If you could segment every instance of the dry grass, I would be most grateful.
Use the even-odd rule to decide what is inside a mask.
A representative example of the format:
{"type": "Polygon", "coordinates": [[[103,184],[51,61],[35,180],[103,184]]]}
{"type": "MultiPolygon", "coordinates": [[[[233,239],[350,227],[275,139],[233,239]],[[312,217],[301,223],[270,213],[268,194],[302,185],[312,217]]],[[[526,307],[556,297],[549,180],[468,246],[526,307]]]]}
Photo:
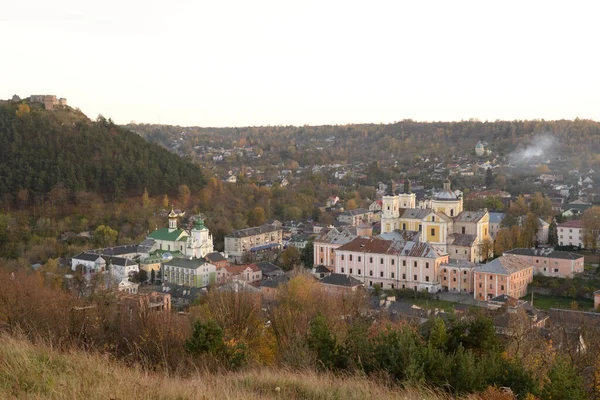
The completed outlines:
{"type": "Polygon", "coordinates": [[[339,377],[311,372],[304,373],[270,369],[224,374],[203,373],[191,378],[170,377],[164,374],[148,373],[140,369],[130,368],[97,354],[90,354],[79,351],[60,352],[45,345],[31,343],[2,333],[0,337],[0,398],[5,399],[132,399],[370,399],[443,400],[449,397],[429,390],[417,388],[396,388],[357,376],[339,377]]]}

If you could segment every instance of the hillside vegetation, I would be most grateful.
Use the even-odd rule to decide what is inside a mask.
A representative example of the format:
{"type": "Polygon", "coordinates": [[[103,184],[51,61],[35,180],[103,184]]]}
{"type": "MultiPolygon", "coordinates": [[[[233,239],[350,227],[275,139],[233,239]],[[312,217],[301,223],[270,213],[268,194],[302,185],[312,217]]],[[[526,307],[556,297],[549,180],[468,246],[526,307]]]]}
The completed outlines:
{"type": "Polygon", "coordinates": [[[202,187],[204,181],[200,168],[127,130],[101,117],[93,122],[80,112],[69,107],[60,108],[53,111],[46,111],[40,105],[11,102],[0,103],[0,197],[4,199],[17,196],[20,191],[27,194],[30,200],[43,200],[43,196],[57,185],[63,185],[72,192],[95,192],[111,199],[119,199],[129,194],[140,195],[146,187],[151,194],[175,193],[179,185],[186,184],[194,191],[202,187]]]}
{"type": "Polygon", "coordinates": [[[450,399],[446,395],[438,394],[426,389],[391,387],[360,376],[337,377],[328,373],[320,374],[312,372],[295,372],[283,370],[259,369],[245,372],[216,374],[205,372],[189,378],[179,378],[157,373],[148,373],[139,369],[127,367],[100,355],[76,351],[60,352],[46,345],[35,345],[21,338],[15,338],[5,334],[0,336],[0,398],[57,399],[296,399],[389,399],[394,398],[411,400],[432,399],[450,399]]]}

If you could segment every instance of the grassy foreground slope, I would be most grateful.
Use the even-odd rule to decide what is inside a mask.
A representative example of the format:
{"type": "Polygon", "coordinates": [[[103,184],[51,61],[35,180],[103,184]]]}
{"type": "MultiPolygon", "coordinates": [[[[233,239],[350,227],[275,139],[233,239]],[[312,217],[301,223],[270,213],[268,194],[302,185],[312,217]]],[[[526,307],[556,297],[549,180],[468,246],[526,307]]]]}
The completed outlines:
{"type": "Polygon", "coordinates": [[[0,398],[5,399],[168,399],[358,399],[385,399],[398,398],[410,400],[433,399],[440,400],[448,398],[422,389],[393,389],[361,377],[335,377],[327,374],[303,373],[286,371],[262,370],[222,374],[205,373],[191,378],[170,377],[165,374],[149,373],[114,362],[100,355],[75,351],[64,353],[43,345],[35,345],[23,339],[19,339],[6,335],[0,335],[0,398]]]}

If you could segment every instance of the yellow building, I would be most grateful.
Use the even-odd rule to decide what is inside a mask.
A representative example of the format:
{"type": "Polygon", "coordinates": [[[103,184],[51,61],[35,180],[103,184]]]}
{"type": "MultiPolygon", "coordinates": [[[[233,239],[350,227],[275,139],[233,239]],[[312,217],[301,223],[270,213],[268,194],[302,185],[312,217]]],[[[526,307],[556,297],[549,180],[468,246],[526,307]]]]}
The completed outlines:
{"type": "Polygon", "coordinates": [[[426,202],[427,208],[416,208],[414,194],[410,192],[410,181],[404,185],[404,194],[395,194],[393,188],[382,199],[382,209],[381,230],[382,234],[393,232],[397,230],[419,232],[420,241],[429,243],[439,250],[448,253],[452,259],[479,262],[486,258],[482,253],[481,249],[486,241],[490,240],[489,227],[489,214],[486,209],[474,212],[470,211],[463,211],[463,200],[461,191],[452,191],[450,180],[446,179],[442,191],[426,202]]]}

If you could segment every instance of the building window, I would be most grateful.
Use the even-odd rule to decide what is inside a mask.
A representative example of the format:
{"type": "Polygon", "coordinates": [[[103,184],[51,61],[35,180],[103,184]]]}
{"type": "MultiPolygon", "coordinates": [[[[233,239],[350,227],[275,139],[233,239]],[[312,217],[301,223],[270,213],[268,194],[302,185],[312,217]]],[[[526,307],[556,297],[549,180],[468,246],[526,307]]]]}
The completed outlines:
{"type": "Polygon", "coordinates": [[[463,274],[466,275],[467,273],[467,271],[463,271],[463,274]]]}
{"type": "Polygon", "coordinates": [[[444,268],[443,271],[445,273],[448,271],[444,268]]]}
{"type": "Polygon", "coordinates": [[[414,275],[414,280],[417,281],[417,275],[414,275]]]}
{"type": "Polygon", "coordinates": [[[429,282],[429,276],[424,277],[426,278],[426,282],[429,282]]]}
{"type": "Polygon", "coordinates": [[[341,273],[344,273],[344,267],[341,268],[341,273]]]}
{"type": "Polygon", "coordinates": [[[451,209],[450,212],[450,216],[454,216],[454,209],[451,209]]]}
{"type": "Polygon", "coordinates": [[[414,267],[417,267],[417,263],[416,260],[414,263],[414,267]]]}
{"type": "Polygon", "coordinates": [[[456,277],[453,277],[453,282],[456,282],[456,277]]]}
{"type": "Polygon", "coordinates": [[[373,276],[373,272],[371,269],[369,272],[370,277],[371,276],[373,276]]]}
{"type": "Polygon", "coordinates": [[[490,283],[490,289],[494,288],[493,287],[492,283],[491,285],[490,283]]]}
{"type": "Polygon", "coordinates": [[[353,259],[353,255],[351,255],[353,254],[349,255],[349,261],[352,261],[353,259]]]}
{"type": "Polygon", "coordinates": [[[430,263],[426,262],[426,268],[429,268],[429,264],[430,263]]]}
{"type": "Polygon", "coordinates": [[[501,285],[501,290],[504,290],[504,285],[501,285]]]}
{"type": "Polygon", "coordinates": [[[394,279],[395,277],[395,276],[394,272],[391,272],[391,278],[394,279]]]}
{"type": "Polygon", "coordinates": [[[342,253],[341,258],[342,262],[344,260],[344,256],[342,253]]]}
{"type": "Polygon", "coordinates": [[[383,277],[384,276],[384,272],[382,271],[380,271],[380,277],[383,277]]]}
{"type": "Polygon", "coordinates": [[[556,267],[554,270],[555,273],[558,273],[559,271],[556,267]]]}
{"type": "Polygon", "coordinates": [[[361,275],[361,269],[358,269],[358,275],[361,275]]]}
{"type": "Polygon", "coordinates": [[[404,222],[402,225],[402,229],[405,230],[406,230],[406,225],[404,222]]]}
{"type": "Polygon", "coordinates": [[[358,256],[358,262],[361,262],[361,256],[358,256]]]}
{"type": "Polygon", "coordinates": [[[391,288],[394,289],[395,288],[394,284],[391,284],[391,288]]]}
{"type": "Polygon", "coordinates": [[[382,257],[380,260],[380,264],[384,265],[382,264],[384,264],[384,260],[382,257]]]}
{"type": "Polygon", "coordinates": [[[482,288],[482,283],[479,283],[479,288],[482,288]]]}
{"type": "Polygon", "coordinates": [[[446,276],[444,276],[443,279],[445,282],[447,280],[446,276]]]}
{"type": "Polygon", "coordinates": [[[406,278],[406,274],[402,274],[402,279],[405,280],[406,278]]]}
{"type": "Polygon", "coordinates": [[[371,286],[373,286],[372,281],[369,281],[369,286],[373,287],[371,286]]]}
{"type": "Polygon", "coordinates": [[[435,236],[435,228],[431,228],[431,236],[435,236]]]}
{"type": "Polygon", "coordinates": [[[391,259],[391,265],[395,265],[395,260],[393,259],[391,259]]]}
{"type": "Polygon", "coordinates": [[[372,265],[373,261],[373,258],[371,257],[370,256],[369,261],[372,265]]]}

